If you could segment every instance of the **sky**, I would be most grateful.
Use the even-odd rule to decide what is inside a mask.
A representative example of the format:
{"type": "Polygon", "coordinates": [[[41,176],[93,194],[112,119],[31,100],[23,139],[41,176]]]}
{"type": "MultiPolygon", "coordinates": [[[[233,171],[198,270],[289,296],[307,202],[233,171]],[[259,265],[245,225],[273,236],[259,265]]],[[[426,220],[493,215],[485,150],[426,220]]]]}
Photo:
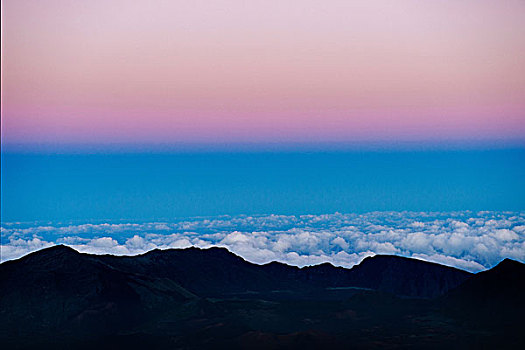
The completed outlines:
{"type": "Polygon", "coordinates": [[[160,0],[140,1],[117,0],[2,0],[2,46],[0,262],[55,244],[67,244],[87,253],[136,254],[152,249],[220,245],[256,263],[277,260],[300,266],[326,261],[349,267],[372,254],[397,254],[438,262],[477,272],[492,266],[505,257],[525,261],[525,20],[525,0],[339,0],[319,1],[160,0]]]}
{"type": "Polygon", "coordinates": [[[275,145],[341,143],[434,143],[459,142],[524,144],[525,130],[525,2],[518,0],[472,0],[450,1],[437,0],[295,1],[251,1],[219,0],[215,1],[35,0],[4,0],[2,15],[2,141],[4,145],[57,145],[60,150],[97,145],[122,144],[129,148],[150,144],[186,145],[265,144],[275,145]]]}

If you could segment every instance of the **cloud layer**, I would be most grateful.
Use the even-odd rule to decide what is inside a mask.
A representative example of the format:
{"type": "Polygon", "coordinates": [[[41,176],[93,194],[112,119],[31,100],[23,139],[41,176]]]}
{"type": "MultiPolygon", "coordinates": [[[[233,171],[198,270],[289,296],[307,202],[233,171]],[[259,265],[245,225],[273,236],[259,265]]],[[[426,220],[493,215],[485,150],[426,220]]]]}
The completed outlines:
{"type": "Polygon", "coordinates": [[[376,212],[364,214],[340,214],[287,216],[279,215],[251,216],[225,216],[187,219],[168,222],[122,223],[2,223],[1,232],[2,238],[1,261],[15,259],[33,251],[56,244],[66,244],[82,252],[100,254],[135,255],[157,248],[162,249],[176,248],[222,246],[250,261],[257,263],[277,261],[300,266],[329,262],[339,266],[350,267],[360,262],[364,257],[376,254],[392,254],[413,257],[444,264],[475,272],[490,268],[505,257],[525,262],[525,213],[505,212],[473,212],[466,211],[446,213],[411,212],[376,212]]]}

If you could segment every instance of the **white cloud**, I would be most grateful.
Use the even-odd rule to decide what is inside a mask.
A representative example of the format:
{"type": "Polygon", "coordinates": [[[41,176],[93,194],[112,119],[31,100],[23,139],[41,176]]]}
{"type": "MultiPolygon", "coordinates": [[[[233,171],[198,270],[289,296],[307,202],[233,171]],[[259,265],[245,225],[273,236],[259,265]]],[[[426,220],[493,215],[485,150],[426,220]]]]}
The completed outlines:
{"type": "Polygon", "coordinates": [[[520,236],[516,233],[508,229],[498,229],[491,233],[491,235],[501,241],[509,241],[518,240],[520,236]]]}
{"type": "Polygon", "coordinates": [[[3,223],[1,229],[2,238],[1,261],[14,259],[36,250],[58,243],[67,244],[82,252],[101,254],[131,255],[143,253],[153,249],[222,246],[252,262],[265,263],[275,260],[301,266],[326,262],[341,266],[350,267],[359,262],[366,256],[376,254],[398,254],[437,262],[473,271],[479,271],[490,267],[507,257],[525,262],[525,213],[482,212],[476,213],[466,211],[453,213],[375,212],[361,215],[337,213],[333,214],[290,216],[277,215],[255,216],[221,216],[209,218],[194,218],[170,222],[124,223],[52,224],[3,223]]]}
{"type": "Polygon", "coordinates": [[[45,241],[35,237],[30,239],[25,240],[20,238],[11,240],[6,245],[2,239],[3,244],[0,246],[0,250],[1,260],[3,261],[15,259],[22,256],[34,251],[49,247],[54,245],[53,243],[45,241]]]}

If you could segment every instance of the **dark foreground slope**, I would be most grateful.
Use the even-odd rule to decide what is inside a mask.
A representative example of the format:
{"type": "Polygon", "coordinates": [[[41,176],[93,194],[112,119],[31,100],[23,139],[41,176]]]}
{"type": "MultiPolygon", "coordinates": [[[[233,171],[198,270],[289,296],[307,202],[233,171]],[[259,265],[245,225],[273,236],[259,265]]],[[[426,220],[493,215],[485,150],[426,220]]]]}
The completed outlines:
{"type": "Polygon", "coordinates": [[[352,269],[337,268],[329,264],[300,268],[278,263],[254,265],[222,248],[154,251],[135,257],[98,256],[79,253],[65,246],[55,246],[0,265],[0,344],[5,348],[185,348],[349,348],[399,347],[416,348],[482,346],[519,347],[525,343],[522,335],[524,303],[521,297],[525,275],[524,264],[506,260],[491,270],[475,275],[449,267],[412,259],[390,256],[369,257],[352,269]]]}

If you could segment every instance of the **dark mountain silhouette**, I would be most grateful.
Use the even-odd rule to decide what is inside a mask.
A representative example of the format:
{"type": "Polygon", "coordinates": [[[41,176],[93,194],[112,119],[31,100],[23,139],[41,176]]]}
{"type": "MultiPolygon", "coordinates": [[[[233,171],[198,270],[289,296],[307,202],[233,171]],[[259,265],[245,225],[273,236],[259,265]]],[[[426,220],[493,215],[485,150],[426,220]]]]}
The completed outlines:
{"type": "Polygon", "coordinates": [[[492,269],[475,275],[453,268],[414,259],[392,256],[369,257],[351,270],[326,264],[302,268],[275,262],[264,265],[252,264],[222,248],[155,250],[137,257],[81,254],[65,246],[55,246],[0,265],[0,343],[7,348],[91,348],[95,347],[144,348],[317,348],[329,346],[333,348],[407,347],[478,346],[519,346],[525,343],[517,330],[523,323],[524,302],[521,297],[525,279],[525,265],[507,259],[492,269]]]}
{"type": "Polygon", "coordinates": [[[466,280],[471,274],[461,270],[429,262],[394,256],[376,256],[367,258],[359,265],[351,269],[336,267],[328,263],[301,268],[275,262],[264,265],[252,264],[222,248],[201,249],[197,248],[188,249],[154,250],[143,255],[134,257],[123,257],[107,256],[99,257],[102,261],[123,271],[146,274],[161,278],[168,278],[201,296],[223,296],[236,293],[263,292],[282,290],[300,291],[322,289],[329,287],[356,287],[374,289],[401,296],[420,297],[425,298],[440,295],[466,280]]]}
{"type": "Polygon", "coordinates": [[[156,278],[148,275],[127,273],[116,269],[96,256],[81,254],[70,248],[63,246],[56,246],[29,255],[19,260],[6,262],[0,265],[0,277],[1,285],[0,298],[2,325],[0,329],[2,337],[17,337],[21,339],[30,339],[34,334],[61,333],[64,329],[73,334],[88,335],[92,333],[106,333],[111,334],[134,324],[143,316],[145,310],[161,307],[167,303],[184,301],[196,297],[183,288],[167,279],[156,278]]]}
{"type": "Polygon", "coordinates": [[[509,259],[505,259],[492,269],[478,273],[464,283],[448,292],[442,299],[448,305],[450,313],[457,313],[457,317],[462,317],[477,323],[482,323],[497,324],[501,326],[512,326],[507,324],[518,317],[524,317],[523,324],[525,326],[525,319],[523,312],[525,309],[525,264],[520,263],[509,259]],[[493,315],[488,318],[482,315],[493,315]]]}
{"type": "Polygon", "coordinates": [[[352,279],[353,284],[359,285],[363,287],[395,294],[403,296],[420,297],[436,297],[441,295],[464,282],[471,274],[467,272],[454,268],[420,260],[403,257],[387,255],[376,256],[365,258],[360,264],[351,269],[352,279]]]}

